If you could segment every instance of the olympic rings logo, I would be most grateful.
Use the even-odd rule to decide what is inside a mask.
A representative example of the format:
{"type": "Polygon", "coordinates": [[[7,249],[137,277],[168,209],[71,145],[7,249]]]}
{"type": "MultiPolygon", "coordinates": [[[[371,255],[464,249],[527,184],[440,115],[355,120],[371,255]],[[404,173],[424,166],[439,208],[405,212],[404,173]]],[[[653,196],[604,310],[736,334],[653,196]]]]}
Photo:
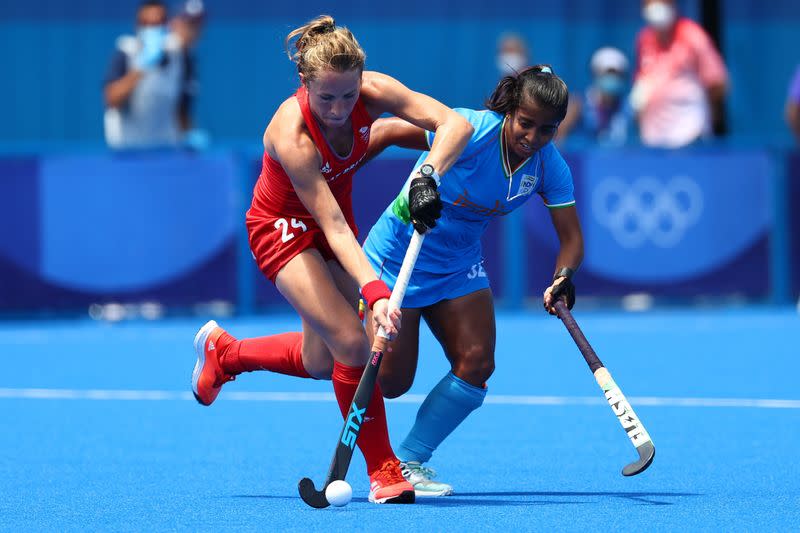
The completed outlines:
{"type": "Polygon", "coordinates": [[[617,177],[610,177],[602,180],[592,193],[592,209],[595,219],[602,225],[608,228],[617,242],[624,248],[637,248],[649,242],[661,248],[673,248],[683,239],[687,229],[698,221],[703,211],[703,193],[695,181],[685,176],[674,176],[665,183],[653,177],[643,176],[629,183],[617,177]]]}

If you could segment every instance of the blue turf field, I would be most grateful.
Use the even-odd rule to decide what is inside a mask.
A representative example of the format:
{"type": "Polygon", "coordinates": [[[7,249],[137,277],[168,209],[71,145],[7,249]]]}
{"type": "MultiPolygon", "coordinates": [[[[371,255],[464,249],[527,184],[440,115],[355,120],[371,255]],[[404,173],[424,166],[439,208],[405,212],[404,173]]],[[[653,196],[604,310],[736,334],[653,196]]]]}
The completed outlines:
{"type": "MultiPolygon", "coordinates": [[[[3,423],[0,458],[0,531],[478,531],[796,531],[800,529],[800,389],[795,372],[800,343],[800,316],[788,309],[670,310],[639,314],[577,310],[575,317],[647,427],[658,449],[654,465],[639,477],[623,478],[618,471],[636,455],[560,321],[538,312],[498,315],[497,367],[486,402],[440,449],[431,464],[458,491],[453,497],[419,501],[415,506],[377,506],[366,502],[368,485],[361,456],[355,457],[348,478],[354,488],[354,502],[342,509],[312,510],[297,497],[296,481],[309,474],[318,484],[324,477],[341,423],[329,383],[262,374],[246,374],[226,387],[218,403],[207,409],[196,404],[187,391],[193,364],[192,339],[203,319],[107,324],[84,321],[0,323],[3,363],[0,378],[0,411],[3,423]]],[[[412,422],[421,397],[447,371],[442,354],[426,331],[419,374],[410,396],[387,404],[393,441],[398,443],[412,422]]],[[[255,336],[298,327],[296,318],[271,316],[220,321],[235,336],[255,336]]]]}

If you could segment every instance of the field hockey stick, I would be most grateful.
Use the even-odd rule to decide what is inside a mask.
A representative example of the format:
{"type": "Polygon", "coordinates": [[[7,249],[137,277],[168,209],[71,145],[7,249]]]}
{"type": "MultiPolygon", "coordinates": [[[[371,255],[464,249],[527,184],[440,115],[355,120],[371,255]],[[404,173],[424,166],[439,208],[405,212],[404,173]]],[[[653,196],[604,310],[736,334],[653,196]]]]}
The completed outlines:
{"type": "MultiPolygon", "coordinates": [[[[385,351],[390,340],[389,335],[380,327],[372,345],[370,358],[365,368],[357,388],[340,434],[326,480],[322,490],[318,491],[310,478],[306,477],[300,480],[298,487],[301,498],[309,505],[316,508],[324,508],[330,505],[325,496],[325,490],[332,481],[345,479],[354,451],[364,417],[374,390],[379,368],[385,351]]],[[[425,235],[414,231],[389,301],[389,312],[400,308],[412,272],[425,235]]]]}
{"type": "Polygon", "coordinates": [[[650,466],[654,458],[655,452],[655,447],[648,433],[618,386],[600,360],[582,332],[569,310],[563,301],[557,300],[554,306],[559,317],[572,337],[593,373],[598,384],[605,393],[605,397],[639,455],[639,460],[625,466],[622,470],[623,476],[632,476],[640,473],[650,466]]]}

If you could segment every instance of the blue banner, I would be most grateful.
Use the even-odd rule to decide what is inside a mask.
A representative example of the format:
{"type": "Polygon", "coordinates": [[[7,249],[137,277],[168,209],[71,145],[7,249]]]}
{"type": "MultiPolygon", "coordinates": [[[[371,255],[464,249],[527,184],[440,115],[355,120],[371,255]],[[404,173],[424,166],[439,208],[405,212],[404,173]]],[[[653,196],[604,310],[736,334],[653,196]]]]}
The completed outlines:
{"type": "Polygon", "coordinates": [[[234,213],[237,172],[231,155],[193,155],[177,153],[128,153],[88,156],[44,157],[39,161],[1,160],[3,179],[0,186],[5,197],[16,199],[3,214],[6,229],[0,239],[0,267],[4,280],[0,294],[0,305],[4,310],[75,309],[92,303],[158,301],[176,306],[217,299],[234,302],[236,294],[236,217],[234,213]]]}
{"type": "MultiPolygon", "coordinates": [[[[174,152],[0,158],[0,194],[8,200],[0,215],[0,312],[77,311],[93,303],[140,303],[150,300],[177,307],[218,300],[232,303],[247,311],[287,306],[283,298],[258,270],[246,244],[244,217],[261,162],[229,153],[198,155],[174,152]]],[[[775,233],[772,199],[775,171],[768,155],[759,152],[705,151],[671,152],[625,151],[566,154],[574,179],[577,206],[585,235],[586,257],[575,281],[581,296],[618,297],[638,291],[675,299],[736,296],[764,298],[771,292],[770,240],[775,233]]],[[[483,237],[484,266],[496,295],[518,303],[520,293],[538,301],[551,278],[559,245],[547,208],[536,200],[526,203],[520,216],[494,220],[483,237]],[[510,224],[523,223],[522,235],[510,224]]],[[[415,159],[385,157],[371,162],[355,174],[353,200],[360,241],[400,189],[415,159]]],[[[788,245],[784,260],[773,253],[773,264],[791,272],[791,290],[800,293],[800,157],[796,153],[787,162],[788,222],[788,245]]]]}
{"type": "MultiPolygon", "coordinates": [[[[575,184],[577,205],[585,239],[585,259],[577,279],[581,294],[595,296],[618,296],[633,292],[646,292],[667,297],[719,296],[732,294],[755,297],[767,296],[769,286],[769,261],[768,238],[772,223],[770,191],[774,170],[770,159],[763,153],[685,151],[677,152],[643,151],[589,151],[579,158],[570,158],[575,184]]],[[[552,262],[558,249],[558,242],[546,211],[533,206],[526,206],[530,267],[528,271],[540,278],[552,270],[552,262]]],[[[541,287],[529,287],[529,296],[539,296],[541,287]]]]}
{"type": "Polygon", "coordinates": [[[769,160],[763,155],[715,155],[629,154],[623,158],[606,152],[590,152],[585,162],[584,186],[591,202],[585,206],[586,266],[596,273],[610,277],[620,277],[636,282],[667,282],[697,276],[717,269],[734,258],[766,234],[770,221],[769,160]]]}

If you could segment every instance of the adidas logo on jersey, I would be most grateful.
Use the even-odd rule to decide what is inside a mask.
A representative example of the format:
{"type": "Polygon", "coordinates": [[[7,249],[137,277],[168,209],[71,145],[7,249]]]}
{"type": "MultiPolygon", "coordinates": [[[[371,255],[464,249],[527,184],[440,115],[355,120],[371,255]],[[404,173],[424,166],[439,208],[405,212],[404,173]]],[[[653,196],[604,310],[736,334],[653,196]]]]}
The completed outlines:
{"type": "Polygon", "coordinates": [[[332,172],[330,171],[332,170],[329,162],[325,162],[325,163],[320,169],[321,172],[325,174],[332,172]]]}
{"type": "MultiPolygon", "coordinates": [[[[331,177],[326,177],[326,181],[331,182],[338,178],[340,176],[352,170],[358,166],[363,160],[366,156],[365,152],[356,162],[350,165],[341,171],[337,174],[331,177]]],[[[326,172],[330,172],[330,168],[329,170],[326,172]]]]}
{"type": "Polygon", "coordinates": [[[213,340],[210,340],[209,342],[208,349],[209,351],[213,351],[215,348],[215,344],[214,346],[213,340]]]}
{"type": "Polygon", "coordinates": [[[359,132],[362,138],[362,140],[366,141],[368,139],[369,135],[369,126],[365,126],[361,128],[360,127],[359,132]]]}

